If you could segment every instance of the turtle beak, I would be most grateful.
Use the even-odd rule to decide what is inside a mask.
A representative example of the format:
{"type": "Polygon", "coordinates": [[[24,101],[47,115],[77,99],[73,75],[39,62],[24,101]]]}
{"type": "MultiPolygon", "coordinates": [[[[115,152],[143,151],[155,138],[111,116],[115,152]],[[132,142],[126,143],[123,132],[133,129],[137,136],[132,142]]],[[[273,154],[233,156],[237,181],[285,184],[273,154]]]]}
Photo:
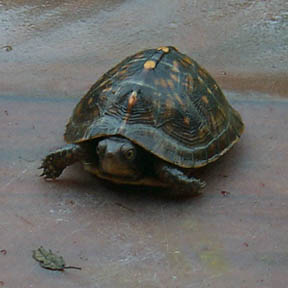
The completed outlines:
{"type": "Polygon", "coordinates": [[[104,172],[108,174],[118,174],[119,172],[117,168],[117,165],[114,165],[118,162],[115,163],[115,160],[112,154],[107,154],[109,155],[105,155],[105,157],[101,162],[101,167],[103,171],[104,172]]]}
{"type": "Polygon", "coordinates": [[[101,170],[105,173],[110,174],[114,174],[116,173],[118,169],[117,162],[118,162],[117,155],[117,150],[119,150],[119,149],[116,144],[115,144],[107,139],[103,139],[105,140],[99,141],[97,148],[97,153],[99,157],[99,165],[101,170]]]}
{"type": "Polygon", "coordinates": [[[123,143],[124,140],[120,138],[121,139],[113,138],[112,137],[99,141],[97,148],[97,153],[99,157],[99,168],[104,174],[113,176],[118,177],[135,177],[136,172],[135,165],[132,161],[127,160],[123,154],[123,149],[124,145],[127,145],[127,141],[123,143]]]}

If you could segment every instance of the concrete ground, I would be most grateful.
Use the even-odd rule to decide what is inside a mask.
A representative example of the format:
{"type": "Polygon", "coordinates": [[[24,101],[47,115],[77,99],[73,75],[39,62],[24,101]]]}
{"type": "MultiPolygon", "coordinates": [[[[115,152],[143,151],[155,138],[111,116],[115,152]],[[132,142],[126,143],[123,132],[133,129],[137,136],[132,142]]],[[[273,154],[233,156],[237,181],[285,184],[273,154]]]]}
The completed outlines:
{"type": "Polygon", "coordinates": [[[45,288],[62,287],[112,288],[117,287],[173,288],[224,287],[287,287],[288,249],[288,179],[288,100],[288,4],[285,0],[262,1],[211,1],[161,0],[57,1],[13,0],[0,2],[0,241],[0,287],[18,288],[29,287],[45,288]],[[208,184],[200,197],[178,201],[161,197],[159,191],[114,186],[101,182],[81,169],[79,164],[66,170],[61,178],[54,182],[47,182],[40,178],[38,167],[48,151],[63,144],[62,136],[66,122],[75,104],[100,75],[125,57],[141,49],[172,44],[197,61],[213,75],[234,107],[239,110],[247,127],[240,142],[220,160],[201,171],[202,177],[208,184]],[[32,258],[32,251],[42,245],[62,254],[68,265],[81,266],[82,271],[68,270],[63,273],[44,270],[32,258]]]}

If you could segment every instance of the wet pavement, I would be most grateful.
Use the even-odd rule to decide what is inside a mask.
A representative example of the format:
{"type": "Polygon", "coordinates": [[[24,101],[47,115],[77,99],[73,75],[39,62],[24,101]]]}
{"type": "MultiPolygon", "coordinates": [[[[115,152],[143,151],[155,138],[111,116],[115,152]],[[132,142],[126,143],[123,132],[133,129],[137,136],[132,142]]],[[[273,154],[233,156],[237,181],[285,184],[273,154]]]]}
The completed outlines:
{"type": "Polygon", "coordinates": [[[0,287],[90,287],[174,287],[276,287],[287,288],[288,244],[287,240],[288,194],[288,138],[287,134],[288,84],[288,1],[172,1],[168,0],[150,1],[40,1],[16,1],[0,1],[0,202],[0,287]],[[65,125],[74,105],[101,74],[128,55],[141,49],[173,44],[205,67],[220,84],[228,98],[240,112],[246,125],[246,130],[240,142],[225,157],[201,171],[203,178],[208,184],[200,197],[178,201],[160,197],[159,191],[120,187],[105,184],[82,170],[80,164],[67,169],[61,178],[54,182],[46,182],[38,177],[40,160],[50,150],[63,144],[62,136],[65,125]],[[32,258],[32,251],[42,245],[63,255],[68,265],[81,266],[81,271],[52,272],[42,269],[32,258]]]}

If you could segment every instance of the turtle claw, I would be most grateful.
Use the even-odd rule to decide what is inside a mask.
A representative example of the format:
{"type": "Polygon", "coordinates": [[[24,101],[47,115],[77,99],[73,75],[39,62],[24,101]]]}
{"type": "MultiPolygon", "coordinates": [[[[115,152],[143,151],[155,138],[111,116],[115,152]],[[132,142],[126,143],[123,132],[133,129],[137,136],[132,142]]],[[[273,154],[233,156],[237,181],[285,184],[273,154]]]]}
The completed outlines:
{"type": "Polygon", "coordinates": [[[205,182],[190,175],[190,176],[186,175],[182,170],[177,167],[171,166],[164,163],[160,163],[157,165],[159,165],[156,170],[159,174],[158,173],[159,177],[162,181],[170,184],[172,188],[171,193],[171,195],[183,197],[181,196],[188,196],[197,195],[201,193],[201,189],[202,189],[206,186],[205,182]]]}
{"type": "Polygon", "coordinates": [[[42,159],[42,163],[39,169],[43,169],[43,173],[39,176],[42,177],[45,179],[49,179],[54,180],[61,175],[61,174],[65,167],[61,161],[59,161],[58,157],[55,156],[58,155],[53,153],[49,155],[43,160],[42,159]]]}
{"type": "Polygon", "coordinates": [[[81,152],[82,152],[81,148],[77,145],[71,144],[69,144],[47,155],[42,161],[42,163],[38,169],[43,169],[43,173],[39,176],[45,179],[50,180],[54,180],[61,175],[61,174],[66,167],[78,161],[78,157],[82,156],[81,152]]]}

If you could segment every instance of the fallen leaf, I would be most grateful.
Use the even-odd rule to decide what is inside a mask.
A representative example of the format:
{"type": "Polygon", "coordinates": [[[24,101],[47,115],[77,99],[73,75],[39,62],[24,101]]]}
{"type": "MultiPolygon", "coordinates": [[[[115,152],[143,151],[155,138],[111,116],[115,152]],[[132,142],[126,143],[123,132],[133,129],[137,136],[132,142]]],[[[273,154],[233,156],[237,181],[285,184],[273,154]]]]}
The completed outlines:
{"type": "Polygon", "coordinates": [[[33,256],[32,256],[36,261],[40,263],[41,267],[45,268],[46,269],[60,271],[64,271],[64,269],[76,269],[81,270],[81,268],[79,267],[70,266],[66,266],[65,262],[62,256],[57,255],[53,253],[49,248],[49,252],[41,246],[41,247],[36,250],[33,250],[33,256]]]}

